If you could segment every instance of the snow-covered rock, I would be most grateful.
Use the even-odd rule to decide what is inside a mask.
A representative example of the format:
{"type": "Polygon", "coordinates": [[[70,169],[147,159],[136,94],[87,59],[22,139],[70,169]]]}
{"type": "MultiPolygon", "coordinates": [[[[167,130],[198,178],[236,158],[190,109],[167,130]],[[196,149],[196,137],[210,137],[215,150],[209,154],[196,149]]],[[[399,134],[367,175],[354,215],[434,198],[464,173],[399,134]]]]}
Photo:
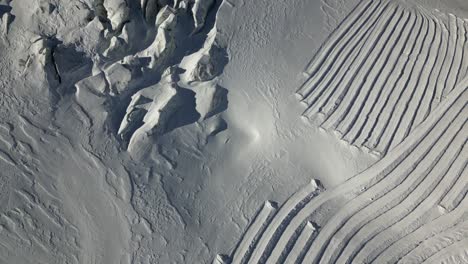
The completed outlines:
{"type": "Polygon", "coordinates": [[[199,84],[193,88],[196,94],[195,96],[196,100],[196,110],[200,115],[200,119],[204,120],[213,116],[227,109],[228,102],[227,99],[227,90],[217,85],[213,85],[213,84],[209,82],[199,84]]]}
{"type": "Polygon", "coordinates": [[[126,90],[129,84],[132,79],[132,74],[131,69],[130,69],[119,63],[115,63],[111,65],[111,66],[104,70],[106,77],[109,82],[110,89],[113,94],[119,94],[125,90],[126,90]]]}
{"type": "Polygon", "coordinates": [[[109,46],[103,53],[104,56],[109,57],[118,56],[116,55],[122,54],[126,47],[126,43],[124,39],[120,37],[114,36],[113,36],[110,41],[110,45],[109,46]]]}
{"type": "Polygon", "coordinates": [[[124,140],[129,138],[128,151],[131,153],[137,153],[146,149],[149,140],[152,136],[164,133],[167,127],[166,124],[172,115],[184,102],[177,97],[179,88],[169,73],[158,84],[150,86],[141,90],[134,94],[119,128],[118,133],[124,140]]]}
{"type": "Polygon", "coordinates": [[[170,20],[167,19],[171,17],[171,16],[175,16],[175,9],[174,9],[171,7],[166,5],[158,12],[156,17],[155,24],[158,27],[162,25],[165,21],[167,21],[165,27],[166,27],[171,24],[170,20]]]}
{"type": "Polygon", "coordinates": [[[2,35],[3,34],[7,34],[8,32],[8,28],[10,24],[12,21],[12,15],[8,12],[4,13],[3,14],[0,18],[1,30],[2,35]]]}
{"type": "Polygon", "coordinates": [[[224,44],[220,43],[217,38],[217,31],[215,26],[208,34],[207,40],[206,40],[202,49],[193,55],[193,59],[194,63],[189,65],[190,77],[190,81],[195,81],[202,82],[211,80],[215,77],[219,75],[222,71],[228,59],[224,44]]]}
{"type": "Polygon", "coordinates": [[[130,13],[130,9],[126,0],[105,0],[103,4],[103,5],[107,12],[107,15],[111,23],[112,27],[112,29],[116,30],[120,28],[124,22],[128,20],[130,13]]]}
{"type": "Polygon", "coordinates": [[[210,9],[214,3],[214,0],[195,0],[195,1],[192,8],[192,12],[194,21],[195,31],[199,30],[204,26],[206,18],[210,9]]]}
{"type": "Polygon", "coordinates": [[[78,90],[86,89],[90,91],[99,95],[102,95],[108,92],[108,84],[106,80],[104,72],[101,72],[97,74],[82,80],[77,83],[76,86],[78,90]]]}
{"type": "Polygon", "coordinates": [[[144,50],[138,53],[138,56],[143,57],[149,57],[151,60],[149,68],[154,68],[163,63],[166,56],[172,53],[175,49],[173,30],[177,22],[177,18],[176,14],[171,12],[170,9],[164,9],[160,11],[164,13],[158,21],[162,21],[158,27],[156,36],[153,42],[144,50]]]}

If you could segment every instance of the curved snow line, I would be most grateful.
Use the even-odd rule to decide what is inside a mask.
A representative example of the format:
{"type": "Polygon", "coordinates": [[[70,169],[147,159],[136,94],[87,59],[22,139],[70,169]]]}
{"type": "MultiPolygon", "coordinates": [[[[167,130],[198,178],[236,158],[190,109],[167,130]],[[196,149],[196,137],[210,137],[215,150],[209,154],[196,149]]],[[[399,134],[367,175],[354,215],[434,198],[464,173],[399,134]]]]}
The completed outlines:
{"type": "Polygon", "coordinates": [[[312,92],[316,92],[316,85],[324,79],[325,75],[329,73],[332,66],[336,67],[335,62],[342,63],[343,61],[343,50],[353,49],[357,46],[356,40],[361,39],[365,33],[371,29],[377,18],[377,10],[382,11],[382,6],[378,5],[380,1],[373,1],[372,8],[366,12],[360,17],[358,21],[354,21],[338,44],[333,44],[330,51],[323,55],[326,58],[324,67],[320,67],[320,70],[313,74],[306,83],[308,84],[302,86],[297,93],[305,100],[312,92]],[[341,61],[337,60],[341,57],[341,61]]]}
{"type": "MultiPolygon", "coordinates": [[[[312,59],[307,67],[306,72],[310,75],[316,75],[317,71],[325,64],[329,64],[328,58],[332,52],[340,42],[345,41],[349,41],[352,34],[349,33],[356,29],[352,25],[363,25],[363,20],[366,20],[367,14],[373,13],[379,1],[361,1],[354,9],[345,19],[332,35],[329,36],[324,45],[321,46],[313,59],[312,59]]],[[[298,94],[304,94],[308,91],[306,86],[302,86],[305,90],[298,89],[298,94]]]]}
{"type": "Polygon", "coordinates": [[[451,210],[456,207],[458,206],[458,205],[467,194],[468,190],[468,175],[466,174],[465,174],[461,177],[460,177],[454,185],[452,189],[443,199],[440,203],[440,207],[441,206],[447,210],[451,210]]]}
{"type": "MultiPolygon", "coordinates": [[[[376,77],[382,73],[383,65],[387,63],[392,50],[394,49],[397,44],[396,37],[399,39],[403,31],[402,27],[406,27],[406,21],[403,26],[400,20],[398,25],[399,26],[382,38],[378,46],[385,48],[378,53],[373,53],[369,60],[373,64],[367,69],[365,79],[357,79],[361,81],[360,90],[356,95],[356,99],[352,100],[356,103],[349,105],[345,112],[341,113],[343,121],[342,122],[337,129],[343,133],[343,139],[348,142],[354,142],[354,137],[349,133],[352,128],[356,126],[356,121],[361,115],[363,108],[370,105],[363,102],[369,102],[369,96],[372,91],[376,81],[376,77]],[[379,59],[382,55],[386,59],[379,59]]],[[[415,17],[410,12],[404,11],[412,17],[415,17]]],[[[336,127],[336,123],[332,127],[336,127]]],[[[337,100],[335,98],[332,102],[337,100]]],[[[331,114],[329,111],[327,114],[331,114]]]]}
{"type": "Polygon", "coordinates": [[[467,69],[468,61],[467,57],[468,55],[468,46],[466,42],[468,41],[468,21],[464,20],[463,23],[463,29],[465,41],[464,45],[463,43],[462,61],[459,73],[458,74],[457,83],[464,77],[462,76],[466,76],[468,71],[467,69]]]}
{"type": "MultiPolygon", "coordinates": [[[[411,224],[413,227],[421,224],[430,219],[421,219],[422,215],[436,205],[438,201],[445,191],[450,188],[448,184],[439,184],[444,179],[458,178],[463,170],[458,166],[452,167],[461,150],[460,146],[467,138],[459,131],[456,140],[450,144],[450,148],[437,165],[417,188],[404,198],[402,202],[393,208],[387,211],[383,214],[369,221],[357,231],[349,241],[341,256],[348,261],[354,261],[358,262],[366,260],[373,259],[391,243],[401,238],[400,229],[407,228],[411,224]],[[437,167],[444,166],[441,168],[437,167]]],[[[462,157],[465,159],[457,159],[465,161],[467,157],[462,157]]]]}
{"type": "MultiPolygon", "coordinates": [[[[374,114],[374,108],[379,106],[378,105],[379,98],[388,91],[383,84],[387,81],[397,64],[398,58],[403,51],[405,46],[409,45],[409,40],[413,30],[416,25],[416,21],[417,16],[410,13],[410,22],[404,26],[404,29],[398,29],[399,34],[397,40],[394,39],[396,35],[394,33],[387,43],[394,43],[393,46],[388,46],[383,54],[388,54],[385,58],[377,61],[376,67],[373,67],[374,72],[370,73],[369,81],[372,77],[374,82],[368,84],[370,93],[364,100],[369,103],[362,104],[360,112],[354,122],[351,131],[346,135],[345,140],[349,140],[350,143],[360,146],[364,143],[366,136],[373,132],[367,130],[371,127],[365,125],[370,122],[370,116],[374,114]],[[378,68],[379,70],[375,72],[378,68]]],[[[326,121],[321,125],[326,129],[330,129],[331,125],[330,121],[326,121]]]]}
{"type": "Polygon", "coordinates": [[[399,263],[413,263],[418,262],[420,263],[431,256],[435,255],[437,252],[458,241],[464,237],[468,237],[468,221],[464,221],[456,225],[449,229],[443,231],[434,236],[427,240],[426,240],[417,247],[408,255],[404,258],[399,261],[399,263]]]}
{"type": "Polygon", "coordinates": [[[468,238],[464,238],[466,239],[461,240],[439,251],[421,263],[423,264],[450,263],[468,263],[468,238]],[[446,262],[446,259],[452,259],[452,261],[446,262]],[[458,259],[461,258],[461,260],[458,259]]]}
{"type": "Polygon", "coordinates": [[[420,82],[427,80],[429,76],[429,69],[432,69],[433,61],[435,61],[434,56],[431,56],[431,51],[439,48],[434,42],[436,41],[436,36],[435,32],[437,23],[435,23],[433,19],[429,19],[430,26],[429,31],[431,41],[426,41],[423,47],[422,56],[418,57],[418,60],[416,64],[416,71],[420,75],[412,75],[410,81],[404,89],[402,99],[409,98],[404,105],[400,104],[397,106],[404,108],[397,125],[397,128],[393,131],[388,148],[392,149],[399,143],[409,134],[413,121],[420,104],[422,98],[424,97],[427,86],[420,82]],[[407,94],[411,92],[409,96],[407,94]]]}
{"type": "Polygon", "coordinates": [[[390,19],[395,14],[395,10],[390,9],[391,5],[379,6],[377,13],[373,14],[371,18],[373,22],[366,26],[364,31],[359,31],[357,35],[353,38],[351,42],[346,44],[340,53],[336,61],[328,71],[324,78],[319,82],[311,93],[307,94],[305,99],[303,101],[310,106],[304,113],[305,116],[309,116],[309,113],[313,113],[319,110],[318,108],[321,104],[321,100],[330,92],[330,83],[338,79],[336,74],[340,73],[343,74],[348,72],[348,68],[352,66],[347,64],[350,60],[353,65],[355,60],[360,57],[361,53],[366,51],[366,45],[364,45],[362,40],[366,40],[364,43],[368,44],[368,39],[372,39],[375,33],[375,29],[383,26],[382,23],[386,21],[379,16],[383,16],[387,19],[390,19]]]}
{"type": "Polygon", "coordinates": [[[462,58],[463,46],[465,43],[465,34],[463,25],[463,21],[459,18],[455,17],[454,15],[450,14],[451,22],[453,22],[449,25],[453,28],[451,31],[453,34],[453,39],[456,39],[456,41],[451,40],[454,46],[454,51],[453,56],[451,56],[452,60],[450,66],[446,68],[448,71],[448,75],[444,86],[441,100],[454,88],[456,80],[458,79],[458,75],[460,71],[461,62],[462,58]]]}
{"type": "MultiPolygon", "coordinates": [[[[332,127],[336,129],[338,125],[343,119],[345,114],[347,114],[351,103],[356,101],[356,97],[363,86],[363,82],[368,78],[370,71],[374,66],[378,59],[382,54],[381,51],[378,52],[367,48],[368,55],[372,59],[367,59],[357,67],[350,68],[349,73],[353,77],[348,79],[346,83],[339,89],[339,93],[333,99],[330,103],[337,104],[334,102],[340,102],[339,104],[331,109],[330,113],[326,113],[328,117],[322,126],[326,127],[332,127]]],[[[393,28],[393,22],[391,26],[385,25],[383,29],[379,29],[380,34],[384,33],[384,37],[389,37],[389,33],[386,33],[386,31],[393,28]]],[[[381,44],[377,45],[377,49],[381,49],[384,46],[381,44]]],[[[342,133],[345,132],[341,129],[337,129],[342,133]]],[[[384,41],[388,41],[388,39],[383,39],[384,41]]]]}
{"type": "MultiPolygon", "coordinates": [[[[409,258],[412,255],[418,255],[417,251],[422,245],[440,234],[449,230],[461,222],[466,221],[466,209],[462,206],[448,212],[445,212],[438,207],[434,207],[427,211],[422,217],[429,218],[427,223],[417,227],[415,230],[408,230],[406,235],[397,241],[392,243],[373,260],[379,263],[387,263],[389,262],[394,263],[401,259],[409,258]]],[[[464,201],[465,207],[468,200],[464,201]]]]}
{"type": "Polygon", "coordinates": [[[287,257],[285,261],[285,263],[301,263],[303,259],[307,249],[310,247],[313,241],[313,238],[316,233],[316,229],[312,222],[307,222],[303,229],[301,233],[291,250],[291,251],[287,252],[287,257]]]}
{"type": "Polygon", "coordinates": [[[383,1],[363,1],[356,8],[330,36],[328,40],[316,55],[310,64],[308,72],[310,78],[296,91],[308,108],[302,113],[306,118],[324,117],[320,124],[324,129],[337,131],[342,140],[362,148],[367,148],[375,152],[385,154],[403,141],[453,89],[468,73],[468,64],[463,58],[467,47],[465,22],[451,14],[446,15],[437,11],[428,11],[418,6],[411,7],[399,2],[383,1]],[[370,14],[365,14],[359,19],[350,19],[359,11],[367,8],[374,11],[370,14]],[[410,22],[416,18],[416,23],[410,22]]]}
{"type": "MultiPolygon", "coordinates": [[[[382,49],[383,45],[382,41],[391,34],[394,30],[396,24],[401,21],[401,18],[404,14],[400,7],[396,6],[392,6],[392,12],[389,14],[387,13],[379,19],[378,23],[372,33],[366,41],[360,51],[360,55],[356,60],[352,61],[350,66],[345,69],[346,75],[338,83],[334,83],[326,89],[324,94],[307,110],[308,115],[318,112],[321,112],[327,116],[336,109],[336,105],[333,102],[332,106],[326,107],[329,103],[344,98],[344,100],[350,98],[345,96],[348,92],[352,94],[352,92],[357,86],[352,85],[356,81],[360,81],[365,78],[362,71],[367,69],[362,68],[367,62],[376,60],[371,58],[379,53],[378,50],[382,49]]],[[[340,104],[341,106],[345,104],[340,104]]]]}
{"type": "MultiPolygon", "coordinates": [[[[321,231],[316,240],[317,244],[310,252],[309,259],[319,259],[325,263],[333,263],[336,255],[336,251],[347,244],[345,237],[340,237],[340,231],[343,236],[349,235],[349,231],[345,231],[348,225],[354,225],[353,218],[357,215],[361,215],[365,218],[373,218],[383,213],[388,207],[392,208],[399,204],[406,197],[420,184],[420,177],[425,177],[434,167],[444,153],[446,148],[451,144],[454,136],[450,133],[444,133],[444,131],[459,130],[459,124],[451,120],[448,126],[438,126],[432,131],[437,131],[434,136],[437,138],[435,143],[425,151],[419,161],[414,162],[407,158],[405,163],[398,166],[382,181],[348,203],[331,219],[321,231]]],[[[457,111],[455,120],[460,120],[464,121],[465,117],[460,115],[462,113],[457,111]]]]}
{"type": "Polygon", "coordinates": [[[402,61],[404,71],[400,71],[390,83],[392,87],[390,95],[386,99],[384,106],[381,110],[377,119],[382,122],[378,122],[374,132],[366,143],[368,148],[375,149],[381,153],[386,151],[389,138],[388,133],[392,133],[397,125],[395,118],[397,118],[400,104],[399,104],[403,94],[407,90],[402,88],[407,86],[410,78],[415,75],[414,70],[416,61],[421,55],[422,48],[428,33],[428,19],[424,17],[421,31],[419,31],[415,42],[408,53],[413,56],[402,56],[403,60],[402,61]]]}
{"type": "Polygon", "coordinates": [[[445,87],[446,76],[447,74],[446,69],[451,67],[451,58],[453,58],[455,44],[454,46],[454,38],[452,18],[453,17],[449,16],[449,28],[444,24],[444,31],[446,34],[447,49],[445,53],[444,60],[441,67],[440,71],[437,75],[437,80],[435,84],[434,90],[434,94],[432,99],[430,109],[432,109],[440,103],[443,91],[445,87]]]}
{"type": "Polygon", "coordinates": [[[267,201],[262,208],[255,218],[253,222],[249,227],[243,237],[240,243],[233,256],[232,262],[233,264],[238,263],[245,263],[245,260],[249,258],[252,250],[255,246],[255,242],[261,234],[262,230],[266,227],[276,209],[274,205],[271,202],[267,201]]]}
{"type": "MultiPolygon", "coordinates": [[[[339,196],[348,195],[357,195],[361,192],[382,180],[386,175],[390,171],[409,156],[415,153],[415,148],[419,145],[420,149],[422,145],[429,147],[433,144],[426,138],[428,133],[433,130],[433,128],[444,115],[448,109],[453,110],[453,105],[455,99],[459,109],[461,103],[466,101],[467,97],[466,90],[466,86],[460,85],[454,94],[451,94],[450,98],[443,104],[419,127],[405,140],[408,144],[403,144],[399,146],[387,156],[370,168],[362,173],[352,178],[345,183],[332,190],[326,192],[316,198],[313,204],[307,204],[301,212],[292,220],[290,225],[286,229],[278,243],[280,246],[285,244],[295,231],[302,221],[308,217],[318,208],[329,200],[339,196]]],[[[408,159],[412,162],[419,162],[418,158],[415,161],[408,159]]],[[[419,153],[414,154],[419,156],[419,153]]]]}
{"type": "MultiPolygon", "coordinates": [[[[301,229],[307,221],[313,221],[314,214],[329,213],[333,214],[340,210],[331,220],[323,220],[324,226],[318,231],[318,235],[314,240],[310,249],[304,259],[311,260],[317,262],[321,260],[332,235],[345,223],[339,215],[346,211],[357,212],[367,204],[366,199],[377,201],[381,197],[389,193],[393,194],[390,208],[395,207],[402,198],[412,193],[436,164],[444,155],[444,149],[449,148],[456,134],[465,136],[462,127],[466,121],[465,108],[468,97],[467,89],[468,79],[464,79],[434,111],[431,115],[404,140],[404,144],[399,145],[385,157],[367,170],[357,175],[338,187],[323,193],[310,202],[306,203],[293,217],[286,222],[275,226],[263,234],[256,248],[249,263],[273,263],[278,259],[287,256],[285,250],[291,250],[288,246],[300,243],[306,245],[304,241],[299,240],[301,229]],[[353,206],[354,211],[347,205],[340,208],[327,207],[327,204],[338,198],[348,200],[362,201],[353,206]],[[417,179],[408,179],[408,175],[416,171],[425,176],[417,179]],[[273,231],[284,224],[288,225],[280,231],[273,231]],[[403,181],[409,183],[400,186],[403,181]]],[[[325,255],[324,261],[334,258],[332,252],[325,255]]],[[[430,186],[437,185],[432,182],[430,186]]],[[[330,247],[334,247],[333,242],[330,247]]]]}
{"type": "MultiPolygon", "coordinates": [[[[262,256],[263,251],[268,247],[268,243],[272,237],[274,237],[276,232],[283,226],[287,224],[288,219],[296,213],[294,212],[302,208],[303,204],[308,202],[322,190],[321,184],[313,179],[310,183],[292,196],[282,205],[274,216],[271,220],[266,228],[262,234],[260,234],[260,238],[256,244],[253,251],[252,256],[247,256],[241,252],[242,258],[238,257],[234,260],[242,260],[242,263],[249,262],[247,263],[258,262],[262,256]],[[266,236],[268,240],[265,239],[266,236]]],[[[234,256],[238,255],[237,248],[234,253],[234,256]]],[[[233,260],[233,263],[238,263],[233,260]]]]}
{"type": "Polygon", "coordinates": [[[431,101],[434,96],[434,90],[433,88],[436,81],[437,74],[441,69],[447,47],[446,37],[444,39],[444,33],[446,33],[440,21],[438,20],[434,20],[436,24],[436,30],[437,52],[435,56],[429,56],[431,68],[430,70],[427,68],[422,77],[424,89],[423,93],[420,97],[418,104],[411,117],[410,125],[406,127],[406,129],[404,137],[406,137],[409,133],[412,130],[425,119],[428,115],[430,111],[429,109],[431,101]]]}

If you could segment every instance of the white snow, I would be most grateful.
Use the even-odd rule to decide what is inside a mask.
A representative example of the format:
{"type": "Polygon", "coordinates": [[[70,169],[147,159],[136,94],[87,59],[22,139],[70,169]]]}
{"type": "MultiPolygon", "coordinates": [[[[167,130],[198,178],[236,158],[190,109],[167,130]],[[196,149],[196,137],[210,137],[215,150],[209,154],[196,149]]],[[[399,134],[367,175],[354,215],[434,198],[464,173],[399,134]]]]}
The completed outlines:
{"type": "Polygon", "coordinates": [[[288,1],[200,0],[0,0],[0,233],[0,263],[117,263],[121,264],[184,263],[468,263],[467,135],[468,63],[468,4],[461,0],[292,0],[288,1]]]}

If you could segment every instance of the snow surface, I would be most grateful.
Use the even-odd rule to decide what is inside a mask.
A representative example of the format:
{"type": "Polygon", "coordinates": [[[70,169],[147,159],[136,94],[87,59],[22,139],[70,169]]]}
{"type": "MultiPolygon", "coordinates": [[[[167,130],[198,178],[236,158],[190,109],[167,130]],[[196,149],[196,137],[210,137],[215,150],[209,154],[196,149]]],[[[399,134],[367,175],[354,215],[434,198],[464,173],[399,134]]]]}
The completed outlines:
{"type": "Polygon", "coordinates": [[[466,167],[468,60],[468,4],[462,0],[293,0],[287,1],[197,0],[0,0],[0,263],[145,263],[468,263],[468,175],[466,167]]]}

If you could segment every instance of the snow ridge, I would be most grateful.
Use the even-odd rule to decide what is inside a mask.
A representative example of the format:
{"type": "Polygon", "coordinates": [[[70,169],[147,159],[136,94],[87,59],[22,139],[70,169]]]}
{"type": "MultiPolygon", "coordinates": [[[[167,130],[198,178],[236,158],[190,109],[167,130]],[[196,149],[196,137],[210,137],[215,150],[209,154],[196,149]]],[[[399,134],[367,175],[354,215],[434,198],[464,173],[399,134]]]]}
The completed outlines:
{"type": "MultiPolygon", "coordinates": [[[[368,169],[335,188],[317,193],[315,198],[303,200],[296,205],[308,191],[302,190],[293,195],[267,223],[268,227],[256,234],[260,239],[244,241],[239,244],[250,243],[252,253],[245,254],[240,250],[246,246],[239,246],[234,250],[232,263],[350,263],[436,263],[432,261],[452,258],[462,260],[466,258],[466,241],[468,234],[465,229],[467,221],[467,209],[468,174],[466,170],[468,159],[466,146],[467,140],[467,121],[468,79],[464,79],[457,86],[423,122],[399,145],[378,162],[368,169]],[[275,219],[284,219],[280,225],[275,219]]],[[[253,223],[247,232],[252,231],[253,223]]]]}
{"type": "Polygon", "coordinates": [[[355,146],[383,155],[403,141],[444,99],[467,74],[467,21],[450,14],[446,14],[436,10],[428,10],[419,6],[413,6],[395,1],[362,1],[347,17],[331,35],[305,70],[308,79],[297,92],[301,99],[307,106],[303,114],[307,118],[317,120],[321,127],[329,131],[335,131],[341,139],[355,146]]]}

